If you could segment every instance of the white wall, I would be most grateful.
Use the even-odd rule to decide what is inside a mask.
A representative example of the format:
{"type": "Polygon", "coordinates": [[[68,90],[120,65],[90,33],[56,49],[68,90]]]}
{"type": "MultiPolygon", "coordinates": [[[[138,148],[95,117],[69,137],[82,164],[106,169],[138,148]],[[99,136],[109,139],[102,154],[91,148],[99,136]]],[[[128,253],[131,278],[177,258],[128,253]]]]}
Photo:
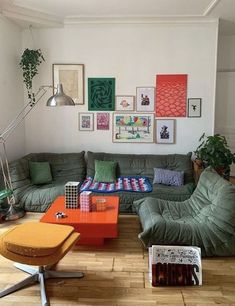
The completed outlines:
{"type": "MultiPolygon", "coordinates": [[[[23,86],[21,72],[19,64],[22,48],[22,34],[20,29],[2,16],[0,14],[0,131],[2,131],[11,121],[22,107],[24,102],[23,91],[23,86]]],[[[24,124],[23,124],[16,129],[8,139],[6,143],[9,160],[22,156],[25,152],[25,141],[24,124]]]]}
{"type": "MultiPolygon", "coordinates": [[[[214,109],[217,42],[217,23],[185,24],[147,24],[143,25],[129,24],[109,24],[69,26],[59,29],[43,29],[33,30],[37,48],[41,48],[47,61],[41,66],[37,84],[52,84],[52,63],[80,63],[85,64],[85,85],[86,102],[84,106],[67,107],[50,109],[45,106],[45,101],[41,103],[26,122],[26,152],[50,151],[59,152],[68,152],[84,150],[131,153],[129,152],[154,154],[165,153],[183,153],[194,150],[198,144],[198,140],[202,133],[212,134],[214,127],[214,109]],[[171,145],[149,144],[128,144],[112,143],[112,129],[108,131],[78,132],[78,112],[87,111],[87,77],[116,77],[116,94],[135,95],[136,86],[155,86],[155,74],[188,74],[188,97],[202,97],[202,118],[178,118],[176,124],[176,144],[171,145]]],[[[26,48],[29,38],[29,33],[25,30],[23,42],[26,48]]]]}
{"type": "MultiPolygon", "coordinates": [[[[235,93],[234,89],[235,85],[235,35],[229,36],[219,36],[218,45],[218,68],[219,72],[217,74],[216,102],[215,123],[215,132],[221,134],[225,136],[232,152],[235,152],[235,120],[234,122],[235,114],[235,93]]],[[[231,175],[235,176],[235,164],[231,168],[231,175]]]]}
{"type": "Polygon", "coordinates": [[[230,35],[226,36],[219,36],[218,43],[218,70],[235,70],[235,35],[230,35]]]}

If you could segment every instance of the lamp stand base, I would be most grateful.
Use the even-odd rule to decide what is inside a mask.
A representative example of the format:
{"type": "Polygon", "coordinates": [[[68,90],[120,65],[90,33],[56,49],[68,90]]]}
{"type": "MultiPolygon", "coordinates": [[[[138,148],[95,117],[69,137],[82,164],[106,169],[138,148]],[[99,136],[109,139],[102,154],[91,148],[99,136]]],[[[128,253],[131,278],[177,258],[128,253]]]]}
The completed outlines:
{"type": "Polygon", "coordinates": [[[13,205],[10,205],[10,207],[3,217],[4,220],[7,221],[13,221],[23,217],[25,215],[25,211],[23,209],[14,207],[13,205]]]}

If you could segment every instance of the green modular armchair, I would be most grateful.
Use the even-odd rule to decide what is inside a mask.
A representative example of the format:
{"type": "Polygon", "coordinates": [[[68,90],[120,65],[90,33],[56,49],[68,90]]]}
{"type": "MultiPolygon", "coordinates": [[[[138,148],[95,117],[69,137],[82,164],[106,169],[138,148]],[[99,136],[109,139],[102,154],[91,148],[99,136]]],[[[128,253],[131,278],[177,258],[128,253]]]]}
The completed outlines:
{"type": "Polygon", "coordinates": [[[201,175],[196,189],[190,198],[182,202],[168,201],[160,199],[146,198],[134,202],[136,210],[139,215],[143,230],[139,237],[146,247],[156,244],[159,245],[187,245],[200,247],[202,251],[202,256],[230,256],[235,255],[235,186],[221,177],[211,169],[206,169],[201,175]]]}

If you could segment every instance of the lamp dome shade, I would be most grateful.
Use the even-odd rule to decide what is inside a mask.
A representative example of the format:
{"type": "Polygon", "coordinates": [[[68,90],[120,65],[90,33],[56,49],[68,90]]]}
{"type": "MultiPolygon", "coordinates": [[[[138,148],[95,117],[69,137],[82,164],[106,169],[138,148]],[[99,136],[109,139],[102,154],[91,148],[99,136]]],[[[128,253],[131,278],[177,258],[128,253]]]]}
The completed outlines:
{"type": "Polygon", "coordinates": [[[60,106],[75,106],[75,104],[72,98],[68,96],[63,92],[63,88],[62,84],[58,84],[57,86],[57,90],[55,95],[51,96],[48,100],[46,105],[49,106],[53,107],[60,106]]]}

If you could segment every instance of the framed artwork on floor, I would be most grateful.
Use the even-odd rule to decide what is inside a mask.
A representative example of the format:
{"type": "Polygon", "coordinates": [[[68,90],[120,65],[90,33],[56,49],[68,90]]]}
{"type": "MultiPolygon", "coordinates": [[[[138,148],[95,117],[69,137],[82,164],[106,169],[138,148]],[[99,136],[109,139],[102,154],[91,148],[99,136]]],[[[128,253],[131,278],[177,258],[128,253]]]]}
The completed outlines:
{"type": "Polygon", "coordinates": [[[116,104],[115,102],[116,108],[115,106],[116,111],[134,111],[135,97],[130,95],[117,95],[116,98],[116,104]]]}
{"type": "Polygon", "coordinates": [[[100,112],[102,113],[97,113],[96,122],[97,130],[109,130],[110,118],[110,114],[106,112],[100,112]]]}
{"type": "Polygon", "coordinates": [[[57,84],[61,83],[63,87],[64,93],[69,96],[74,100],[75,104],[84,104],[84,65],[82,64],[53,64],[53,81],[54,93],[55,95],[57,84]]]}
{"type": "Polygon", "coordinates": [[[79,130],[82,131],[93,131],[94,129],[94,114],[92,113],[79,113],[79,130]]]}
{"type": "Polygon", "coordinates": [[[157,75],[156,78],[156,117],[186,117],[186,111],[187,89],[187,74],[174,74],[170,75],[157,75]]]}
{"type": "Polygon", "coordinates": [[[115,108],[115,78],[88,78],[88,110],[91,111],[113,111],[115,108]]]}
{"type": "Polygon", "coordinates": [[[188,117],[201,117],[201,103],[202,99],[200,98],[189,98],[188,101],[188,117]]]}
{"type": "Polygon", "coordinates": [[[156,122],[156,142],[160,144],[171,144],[175,143],[175,120],[173,119],[157,119],[156,122]]]}
{"type": "Polygon", "coordinates": [[[136,111],[141,112],[154,112],[155,106],[155,87],[137,87],[136,90],[136,111]]]}
{"type": "Polygon", "coordinates": [[[153,143],[154,123],[154,114],[150,114],[128,113],[114,113],[113,118],[113,142],[125,143],[129,142],[134,143],[153,143]]]}

